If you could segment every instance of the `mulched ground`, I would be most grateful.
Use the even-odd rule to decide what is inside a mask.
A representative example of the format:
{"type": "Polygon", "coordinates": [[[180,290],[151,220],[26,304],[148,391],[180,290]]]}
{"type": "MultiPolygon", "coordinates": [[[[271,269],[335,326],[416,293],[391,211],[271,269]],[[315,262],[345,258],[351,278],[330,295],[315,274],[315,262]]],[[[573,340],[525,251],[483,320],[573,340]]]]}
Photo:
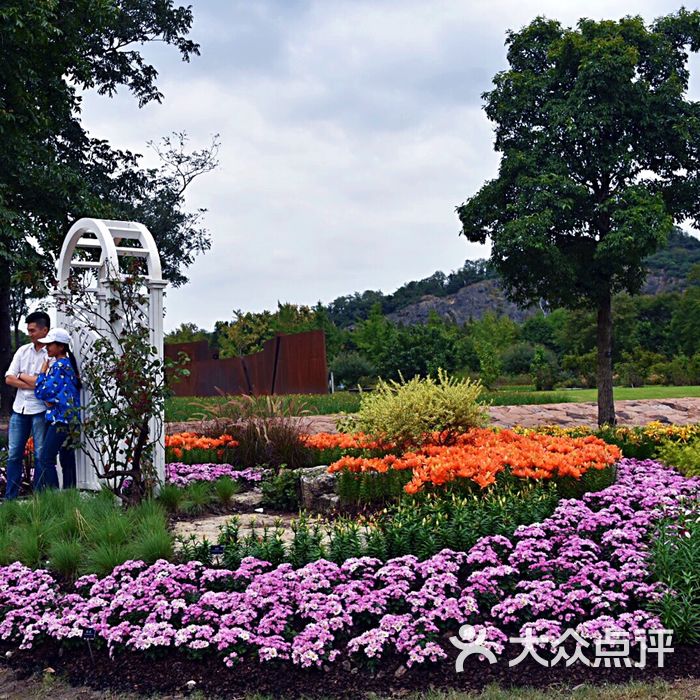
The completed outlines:
{"type": "MultiPolygon", "coordinates": [[[[317,696],[339,698],[364,697],[371,693],[404,695],[408,692],[435,689],[479,690],[491,683],[497,683],[502,687],[573,688],[583,683],[602,684],[660,680],[672,681],[689,678],[700,678],[700,646],[677,647],[674,652],[666,656],[664,668],[656,668],[656,657],[651,657],[646,669],[592,668],[576,662],[567,668],[563,662],[552,668],[546,668],[533,661],[524,661],[511,669],[503,659],[492,665],[472,657],[465,662],[463,673],[456,673],[453,661],[408,669],[398,662],[385,659],[375,672],[367,668],[353,668],[349,662],[341,662],[321,670],[301,670],[282,663],[261,665],[245,662],[231,669],[226,668],[220,660],[211,658],[194,659],[172,652],[131,654],[119,653],[110,660],[105,650],[93,648],[91,653],[85,641],[70,649],[47,645],[28,652],[14,651],[5,662],[14,668],[19,678],[28,678],[51,667],[77,686],[86,685],[96,689],[137,692],[142,694],[180,692],[186,689],[188,681],[195,681],[193,688],[210,696],[241,698],[256,692],[281,697],[317,696]]],[[[507,654],[505,658],[513,658],[521,650],[519,646],[515,653],[507,654]]]]}

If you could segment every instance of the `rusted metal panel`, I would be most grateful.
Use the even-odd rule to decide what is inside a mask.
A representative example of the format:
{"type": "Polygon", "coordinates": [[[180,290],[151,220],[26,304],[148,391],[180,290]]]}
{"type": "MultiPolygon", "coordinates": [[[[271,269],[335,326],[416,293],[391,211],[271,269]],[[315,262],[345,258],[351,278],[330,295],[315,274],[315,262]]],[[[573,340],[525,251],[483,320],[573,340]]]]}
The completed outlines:
{"type": "Polygon", "coordinates": [[[189,395],[204,396],[212,396],[217,395],[221,392],[226,393],[248,393],[248,387],[240,358],[229,358],[220,360],[203,360],[192,363],[191,374],[192,380],[190,388],[194,393],[189,395]]]}
{"type": "Polygon", "coordinates": [[[212,359],[207,341],[165,345],[165,355],[176,360],[179,353],[184,352],[191,358],[186,366],[190,374],[171,386],[176,396],[212,396],[220,393],[261,395],[295,393],[327,393],[327,370],[325,352],[325,337],[321,330],[290,335],[281,335],[265,342],[262,352],[236,358],[212,359]]]}
{"type": "Polygon", "coordinates": [[[178,358],[179,353],[184,352],[192,360],[198,361],[212,359],[212,354],[209,345],[207,341],[197,341],[184,343],[164,344],[164,352],[165,356],[174,360],[178,358]]]}
{"type": "Polygon", "coordinates": [[[325,338],[323,331],[319,330],[296,334],[279,336],[278,340],[279,344],[273,393],[278,394],[290,394],[303,393],[324,394],[328,392],[325,338]]]}
{"type": "Polygon", "coordinates": [[[246,372],[249,383],[250,391],[251,395],[268,395],[272,393],[272,386],[274,373],[277,339],[272,339],[265,342],[262,351],[257,353],[241,357],[246,372]]]}

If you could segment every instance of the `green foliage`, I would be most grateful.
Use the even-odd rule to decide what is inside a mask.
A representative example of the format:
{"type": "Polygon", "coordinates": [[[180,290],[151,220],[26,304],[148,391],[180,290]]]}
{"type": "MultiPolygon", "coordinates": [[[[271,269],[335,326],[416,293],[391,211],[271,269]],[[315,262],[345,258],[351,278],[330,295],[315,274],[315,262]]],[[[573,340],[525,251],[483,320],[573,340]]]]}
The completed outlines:
{"type": "Polygon", "coordinates": [[[673,630],[675,644],[697,644],[700,640],[700,508],[696,500],[688,503],[687,507],[677,520],[670,520],[661,524],[657,535],[652,541],[652,566],[655,578],[668,586],[668,591],[654,606],[662,621],[665,628],[673,630]]]}
{"type": "Polygon", "coordinates": [[[696,440],[687,444],[671,441],[665,441],[658,449],[655,456],[664,463],[675,468],[687,477],[700,477],[700,441],[696,440]]]}
{"type": "Polygon", "coordinates": [[[530,368],[535,352],[535,346],[530,342],[518,342],[507,347],[503,353],[501,361],[503,372],[507,375],[523,375],[530,373],[530,368]]]}
{"type": "Polygon", "coordinates": [[[136,539],[133,543],[131,550],[134,559],[145,561],[147,563],[153,563],[160,559],[172,560],[173,554],[173,543],[172,538],[166,529],[159,529],[151,531],[144,528],[141,528],[136,539]]]}
{"type": "Polygon", "coordinates": [[[167,344],[186,343],[202,341],[209,341],[210,335],[207,331],[198,327],[195,323],[187,322],[183,322],[180,326],[165,335],[164,342],[167,344]]]}
{"type": "MultiPolygon", "coordinates": [[[[285,545],[276,531],[258,531],[242,536],[238,519],[230,520],[223,529],[219,540],[224,546],[222,565],[234,569],[245,556],[258,556],[275,562],[289,561],[295,568],[324,557],[339,563],[352,557],[375,556],[383,560],[411,553],[423,560],[447,547],[464,552],[481,537],[490,534],[510,535],[520,525],[537,522],[551,515],[559,499],[556,485],[552,483],[502,479],[497,485],[483,493],[478,489],[464,492],[448,491],[442,494],[430,493],[415,497],[407,497],[365,520],[339,518],[329,524],[302,514],[292,524],[293,538],[285,545]]],[[[196,552],[191,545],[186,556],[191,556],[196,552]]]]}
{"type": "Polygon", "coordinates": [[[184,493],[184,498],[180,507],[183,512],[190,514],[200,514],[205,512],[214,499],[213,488],[210,482],[200,481],[189,484],[183,489],[184,493]]]}
{"type": "Polygon", "coordinates": [[[289,511],[296,511],[299,507],[300,475],[299,470],[287,469],[283,467],[273,476],[262,482],[262,502],[264,506],[274,510],[289,511]]]}
{"type": "Polygon", "coordinates": [[[565,355],[562,360],[562,375],[569,378],[564,381],[565,385],[586,388],[591,388],[596,386],[596,367],[597,355],[595,349],[582,355],[565,355]]]}
{"type": "Polygon", "coordinates": [[[83,546],[81,542],[77,539],[67,539],[57,540],[51,543],[48,549],[49,563],[49,568],[68,579],[75,579],[80,569],[83,556],[83,546]]]}
{"type": "Polygon", "coordinates": [[[69,580],[82,573],[108,574],[114,566],[132,558],[141,558],[150,561],[169,556],[172,546],[164,509],[152,501],[147,501],[125,512],[116,502],[109,490],[92,495],[82,495],[75,491],[45,491],[26,501],[14,501],[0,505],[0,562],[8,563],[16,560],[33,567],[46,566],[69,580]]]}
{"type": "Polygon", "coordinates": [[[338,474],[336,489],[340,499],[340,503],[344,506],[353,506],[384,503],[397,500],[403,493],[404,487],[411,478],[411,470],[390,470],[385,473],[368,472],[360,473],[355,473],[344,470],[338,474]]]}
{"type": "Polygon", "coordinates": [[[359,412],[353,417],[355,429],[366,433],[386,442],[402,446],[420,444],[433,430],[445,434],[445,440],[453,435],[484,424],[486,420],[486,412],[477,402],[482,392],[481,384],[468,379],[458,380],[448,377],[446,372],[439,370],[437,381],[431,377],[424,379],[416,377],[408,381],[388,382],[380,381],[372,393],[363,395],[359,412]]]}
{"type": "Polygon", "coordinates": [[[392,341],[383,348],[382,363],[380,367],[382,377],[396,379],[402,376],[435,376],[440,368],[450,372],[466,366],[474,366],[476,358],[473,341],[456,325],[441,318],[433,310],[429,315],[427,322],[406,326],[397,326],[393,328],[392,341]]]}
{"type": "Polygon", "coordinates": [[[214,482],[214,493],[221,504],[225,506],[229,505],[234,495],[240,492],[240,484],[229,477],[221,477],[214,482]]]}
{"type": "Polygon", "coordinates": [[[173,484],[165,484],[161,486],[158,496],[158,500],[168,513],[174,514],[180,511],[185,498],[185,490],[180,487],[173,484]]]}
{"type": "Polygon", "coordinates": [[[362,384],[366,385],[376,378],[377,372],[373,364],[366,358],[357,352],[345,352],[337,355],[329,367],[334,376],[335,385],[352,388],[362,384]]]}
{"type": "Polygon", "coordinates": [[[646,351],[640,348],[633,352],[624,352],[622,356],[622,362],[615,365],[615,369],[619,377],[620,382],[626,386],[641,386],[648,382],[651,374],[650,370],[653,366],[664,362],[664,357],[656,353],[646,351]]]}
{"type": "Polygon", "coordinates": [[[326,337],[327,351],[332,356],[338,351],[341,340],[341,333],[330,320],[326,311],[322,306],[312,307],[279,302],[276,312],[265,311],[258,313],[234,310],[234,320],[230,322],[220,322],[217,326],[216,339],[221,357],[233,357],[250,354],[261,351],[265,343],[280,334],[290,334],[314,330],[323,330],[326,337]]]}
{"type": "MultiPolygon", "coordinates": [[[[487,116],[495,125],[495,147],[501,154],[499,175],[458,208],[464,236],[477,243],[491,239],[491,261],[512,300],[523,305],[541,301],[566,308],[595,308],[598,313],[598,343],[601,356],[611,357],[611,296],[620,291],[638,293],[646,276],[646,258],[665,243],[674,221],[697,215],[699,155],[693,145],[700,137],[695,104],[686,99],[689,77],[687,52],[697,50],[700,34],[700,13],[683,11],[658,19],[647,28],[641,17],[626,17],[617,22],[582,19],[574,30],[540,17],[507,38],[509,68],[494,76],[494,89],[485,95],[487,116]]],[[[613,422],[612,366],[602,361],[598,378],[600,423],[613,422]]]]}
{"type": "MultiPolygon", "coordinates": [[[[79,0],[70,3],[70,11],[58,2],[9,0],[0,6],[0,35],[3,93],[0,126],[4,146],[0,155],[0,238],[4,243],[0,252],[0,319],[0,366],[7,366],[10,335],[10,289],[22,287],[21,294],[15,294],[15,311],[22,306],[23,300],[42,293],[43,280],[53,275],[52,263],[59,253],[67,220],[89,216],[145,222],[157,240],[166,278],[177,284],[186,280],[180,269],[191,264],[196,253],[209,247],[208,235],[195,224],[200,215],[181,211],[185,183],[171,172],[140,168],[138,155],[111,149],[106,141],[89,137],[80,120],[84,91],[92,89],[110,96],[123,86],[133,93],[140,105],[163,98],[155,82],[158,72],[145,57],[142,47],[152,41],[174,46],[185,60],[198,53],[198,45],[186,38],[193,21],[192,9],[171,3],[155,3],[148,0],[119,1],[104,3],[79,0]],[[44,254],[39,256],[30,242],[35,238],[44,254]]],[[[191,175],[187,163],[179,161],[180,171],[191,175]]]]}
{"type": "Polygon", "coordinates": [[[552,351],[541,346],[535,348],[531,364],[529,370],[537,391],[548,391],[553,389],[558,379],[558,366],[556,357],[552,351]]]}

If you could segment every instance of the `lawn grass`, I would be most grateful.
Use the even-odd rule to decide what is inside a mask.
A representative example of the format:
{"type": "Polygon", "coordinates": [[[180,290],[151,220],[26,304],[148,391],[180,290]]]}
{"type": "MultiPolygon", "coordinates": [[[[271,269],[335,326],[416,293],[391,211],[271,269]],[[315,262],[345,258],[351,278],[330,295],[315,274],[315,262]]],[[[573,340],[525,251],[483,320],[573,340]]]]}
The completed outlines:
{"type": "MultiPolygon", "coordinates": [[[[525,385],[500,387],[496,390],[485,393],[483,401],[495,406],[512,405],[531,405],[551,403],[580,402],[595,402],[597,398],[597,389],[561,389],[553,391],[534,391],[534,387],[525,385]]],[[[357,412],[360,402],[360,394],[354,392],[340,391],[330,395],[299,395],[280,397],[286,402],[293,401],[309,415],[322,415],[357,412]]],[[[172,397],[166,402],[165,417],[167,422],[176,422],[201,419],[211,417],[211,412],[227,400],[222,397],[172,397]]],[[[638,388],[622,387],[614,387],[614,400],[643,399],[658,399],[691,398],[700,397],[700,386],[647,386],[638,388]]]]}
{"type": "MultiPolygon", "coordinates": [[[[673,682],[660,682],[644,683],[636,682],[620,685],[603,685],[597,686],[585,685],[571,689],[554,689],[540,690],[525,688],[514,688],[502,689],[497,686],[489,686],[480,692],[438,691],[408,695],[408,700],[580,700],[661,700],[694,700],[700,696],[700,681],[692,679],[673,682]]],[[[382,700],[383,696],[375,695],[372,700],[382,700]]]]}
{"type": "MultiPolygon", "coordinates": [[[[275,398],[281,398],[285,407],[292,401],[296,408],[301,408],[307,415],[325,415],[345,412],[352,413],[358,410],[360,402],[360,396],[358,392],[339,391],[332,394],[320,395],[306,394],[292,395],[275,398]]],[[[167,422],[176,422],[209,418],[229,399],[225,397],[214,396],[210,397],[171,397],[166,401],[165,412],[165,418],[167,422]]],[[[259,401],[264,402],[266,397],[260,397],[259,401]]]]}
{"type": "MultiPolygon", "coordinates": [[[[619,685],[583,686],[570,690],[501,689],[496,686],[487,687],[482,692],[438,691],[402,695],[405,700],[647,700],[696,700],[700,695],[700,682],[694,678],[671,682],[634,683],[619,685]]],[[[16,672],[4,666],[0,666],[0,686],[2,697],[8,700],[73,700],[77,698],[84,700],[143,700],[147,698],[154,700],[172,700],[185,697],[182,693],[144,696],[143,694],[106,689],[93,689],[85,686],[79,687],[69,684],[67,679],[54,673],[47,673],[19,679],[16,672]]],[[[245,700],[273,700],[273,696],[251,693],[245,695],[245,700]]],[[[197,689],[186,695],[193,700],[204,700],[210,696],[197,689]]],[[[385,700],[396,698],[397,694],[385,695],[374,694],[367,697],[372,700],[385,700]]]]}

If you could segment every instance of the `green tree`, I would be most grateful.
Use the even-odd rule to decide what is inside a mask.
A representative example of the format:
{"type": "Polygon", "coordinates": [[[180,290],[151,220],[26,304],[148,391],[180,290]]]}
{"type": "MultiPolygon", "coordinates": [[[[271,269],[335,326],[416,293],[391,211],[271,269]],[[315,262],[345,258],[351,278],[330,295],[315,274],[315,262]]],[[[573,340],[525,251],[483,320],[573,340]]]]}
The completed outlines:
{"type": "MultiPolygon", "coordinates": [[[[111,184],[107,190],[110,196],[104,201],[104,184],[116,178],[125,193],[145,190],[127,174],[134,162],[133,155],[111,150],[105,142],[89,138],[81,125],[82,90],[95,89],[101,94],[113,95],[120,86],[129,89],[142,105],[162,97],[156,85],[157,70],[144,58],[139,47],[154,40],[175,46],[185,61],[198,52],[198,46],[187,37],[193,19],[191,10],[163,0],[31,0],[7,0],[0,5],[0,233],[0,370],[4,371],[9,362],[11,329],[10,298],[13,283],[29,269],[21,251],[28,240],[36,240],[44,252],[45,272],[49,273],[69,221],[83,215],[108,216],[114,192],[111,184]]],[[[2,410],[9,408],[9,394],[2,384],[2,410]]],[[[148,197],[154,208],[159,203],[148,197]]]]}
{"type": "Polygon", "coordinates": [[[387,366],[391,367],[391,349],[396,347],[396,341],[398,333],[396,326],[383,315],[380,303],[374,303],[367,319],[358,324],[352,336],[353,341],[358,350],[375,366],[381,375],[386,375],[387,366]]]}
{"type": "Polygon", "coordinates": [[[203,341],[209,341],[210,335],[207,331],[198,327],[195,323],[189,322],[183,322],[180,326],[165,335],[164,342],[169,344],[184,343],[203,341]]]}
{"type": "Polygon", "coordinates": [[[689,286],[681,297],[672,317],[671,324],[671,332],[676,344],[676,349],[689,356],[693,355],[700,351],[700,265],[696,265],[691,270],[688,276],[689,286]]]}
{"type": "Polygon", "coordinates": [[[217,323],[213,339],[217,344],[222,357],[232,357],[250,354],[261,351],[265,342],[280,334],[291,334],[315,330],[323,330],[326,338],[327,355],[331,357],[338,352],[344,341],[343,335],[331,321],[326,310],[320,305],[313,307],[278,302],[278,307],[275,312],[265,311],[258,313],[239,310],[234,311],[235,319],[231,322],[217,323]]]}
{"type": "Polygon", "coordinates": [[[523,305],[545,299],[553,306],[596,309],[597,324],[598,423],[615,423],[612,387],[612,296],[619,291],[638,292],[646,276],[643,260],[665,242],[674,220],[700,219],[700,105],[686,98],[689,77],[688,52],[700,48],[700,12],[683,11],[661,18],[648,27],[640,17],[627,17],[617,21],[580,20],[575,29],[563,28],[558,22],[539,18],[520,31],[507,34],[509,68],[495,75],[493,90],[485,94],[487,116],[496,126],[495,149],[502,154],[498,176],[458,208],[464,235],[471,241],[492,240],[491,259],[511,299],[523,305]]]}

